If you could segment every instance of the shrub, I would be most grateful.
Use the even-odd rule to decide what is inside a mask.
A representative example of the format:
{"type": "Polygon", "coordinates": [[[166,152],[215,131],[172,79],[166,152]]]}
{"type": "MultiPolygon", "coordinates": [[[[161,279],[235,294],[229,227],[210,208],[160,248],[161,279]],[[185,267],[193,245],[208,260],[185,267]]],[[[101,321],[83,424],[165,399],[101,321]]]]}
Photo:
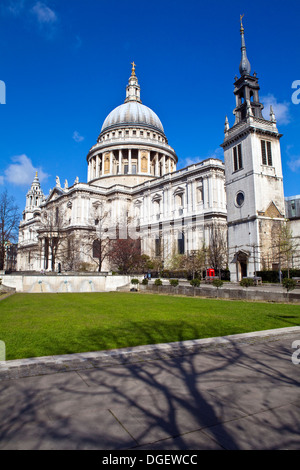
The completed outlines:
{"type": "Polygon", "coordinates": [[[171,286],[173,287],[177,287],[179,282],[178,279],[170,279],[170,281],[169,281],[171,286]]]}
{"type": "Polygon", "coordinates": [[[170,271],[168,270],[162,270],[161,272],[161,276],[164,278],[169,278],[170,276],[170,271]]]}
{"type": "MultiPolygon", "coordinates": [[[[257,276],[262,277],[262,281],[264,282],[275,283],[279,283],[279,274],[278,270],[270,270],[268,271],[257,271],[256,274],[257,276]]],[[[300,277],[300,270],[298,269],[290,269],[289,271],[289,275],[291,278],[294,277],[300,277]]],[[[282,278],[288,278],[288,272],[286,269],[282,269],[282,278]]]]}
{"type": "Polygon", "coordinates": [[[219,288],[223,286],[223,281],[219,279],[214,279],[216,280],[213,280],[212,284],[214,287],[219,288]]]}
{"type": "Polygon", "coordinates": [[[295,289],[296,285],[296,281],[292,279],[288,278],[284,278],[282,282],[283,287],[286,288],[287,292],[289,292],[291,290],[295,289]]]}
{"type": "Polygon", "coordinates": [[[194,280],[193,278],[190,282],[190,285],[194,287],[199,287],[201,282],[200,279],[196,278],[194,280]]]}
{"type": "Polygon", "coordinates": [[[254,280],[250,278],[245,278],[240,281],[240,285],[247,288],[254,285],[254,280]]]}
{"type": "Polygon", "coordinates": [[[154,285],[159,286],[163,285],[162,284],[161,278],[160,280],[159,278],[155,280],[154,285]]]}
{"type": "Polygon", "coordinates": [[[146,278],[145,277],[142,281],[142,285],[148,285],[148,279],[146,278]]]}
{"type": "Polygon", "coordinates": [[[131,280],[131,284],[135,285],[139,284],[139,280],[135,278],[131,280]]]}
{"type": "Polygon", "coordinates": [[[86,262],[81,262],[78,267],[78,271],[81,272],[92,272],[93,270],[93,268],[91,264],[86,262]]]}

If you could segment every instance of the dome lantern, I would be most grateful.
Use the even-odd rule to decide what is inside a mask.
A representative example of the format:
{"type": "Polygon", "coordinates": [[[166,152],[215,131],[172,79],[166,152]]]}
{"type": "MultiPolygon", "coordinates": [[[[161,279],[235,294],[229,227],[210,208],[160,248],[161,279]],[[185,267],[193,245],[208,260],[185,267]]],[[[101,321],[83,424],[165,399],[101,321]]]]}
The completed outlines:
{"type": "Polygon", "coordinates": [[[126,88],[126,96],[125,103],[132,101],[141,103],[140,94],[140,87],[138,83],[138,80],[135,73],[135,68],[136,64],[132,61],[132,73],[129,79],[129,80],[128,84],[126,88]]]}

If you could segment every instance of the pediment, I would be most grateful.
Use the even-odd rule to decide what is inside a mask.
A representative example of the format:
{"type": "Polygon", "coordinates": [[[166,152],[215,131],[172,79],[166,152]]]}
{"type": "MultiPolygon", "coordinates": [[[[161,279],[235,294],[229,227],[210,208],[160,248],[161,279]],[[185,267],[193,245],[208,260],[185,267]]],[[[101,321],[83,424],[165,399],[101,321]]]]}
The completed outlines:
{"type": "Polygon", "coordinates": [[[162,199],[162,195],[158,193],[157,193],[153,196],[152,201],[160,201],[162,199]]]}
{"type": "Polygon", "coordinates": [[[59,197],[64,194],[63,190],[60,188],[55,187],[50,193],[46,201],[47,203],[55,200],[59,197]]]}
{"type": "Polygon", "coordinates": [[[185,190],[186,189],[180,186],[178,187],[177,187],[173,194],[175,195],[184,193],[185,190]]]}
{"type": "Polygon", "coordinates": [[[263,215],[266,217],[275,218],[283,218],[283,215],[279,210],[274,202],[272,201],[269,205],[267,209],[266,210],[263,215]]]}

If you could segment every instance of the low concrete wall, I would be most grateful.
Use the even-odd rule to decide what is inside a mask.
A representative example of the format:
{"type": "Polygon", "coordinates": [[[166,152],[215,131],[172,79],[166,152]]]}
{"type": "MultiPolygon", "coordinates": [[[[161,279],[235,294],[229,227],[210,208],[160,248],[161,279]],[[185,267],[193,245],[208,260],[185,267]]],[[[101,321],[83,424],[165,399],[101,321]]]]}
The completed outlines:
{"type": "MultiPolygon", "coordinates": [[[[130,284],[132,276],[126,275],[118,275],[114,276],[110,275],[105,276],[92,273],[91,274],[73,275],[57,275],[53,274],[41,275],[24,275],[20,274],[10,275],[5,275],[1,276],[3,285],[16,289],[16,292],[33,293],[53,293],[98,292],[104,292],[115,291],[119,288],[130,284]]],[[[142,280],[143,276],[133,276],[142,280]]]]}
{"type": "Polygon", "coordinates": [[[215,298],[237,300],[280,302],[291,302],[300,303],[300,292],[293,291],[286,294],[286,292],[265,291],[258,288],[229,288],[223,287],[218,289],[216,288],[201,286],[197,288],[189,286],[184,286],[180,285],[176,287],[173,287],[169,285],[157,286],[153,284],[149,284],[146,286],[140,286],[141,291],[142,290],[150,291],[154,293],[179,295],[190,296],[196,296],[208,298],[215,298]]]}
{"type": "Polygon", "coordinates": [[[15,292],[15,288],[9,287],[2,284],[0,286],[0,294],[6,294],[15,292]]]}

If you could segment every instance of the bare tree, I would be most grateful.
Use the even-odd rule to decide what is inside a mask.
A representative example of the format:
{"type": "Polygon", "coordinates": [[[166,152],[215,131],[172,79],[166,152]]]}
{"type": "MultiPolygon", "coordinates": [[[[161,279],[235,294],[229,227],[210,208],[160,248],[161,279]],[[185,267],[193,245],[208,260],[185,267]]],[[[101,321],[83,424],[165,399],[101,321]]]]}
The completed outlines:
{"type": "Polygon", "coordinates": [[[98,272],[102,271],[104,261],[109,258],[110,240],[110,228],[109,224],[110,220],[108,211],[105,208],[102,202],[97,201],[97,202],[93,204],[93,209],[91,212],[87,229],[88,231],[85,236],[85,240],[81,247],[82,253],[94,263],[96,263],[98,272]]]}
{"type": "Polygon", "coordinates": [[[129,238],[125,239],[121,239],[113,240],[111,242],[109,255],[110,261],[122,274],[127,274],[135,270],[139,270],[142,262],[141,251],[141,247],[140,240],[138,239],[133,240],[129,238]]]}
{"type": "Polygon", "coordinates": [[[69,234],[69,232],[64,239],[64,243],[61,243],[61,246],[59,250],[59,260],[61,261],[64,271],[76,271],[80,265],[81,240],[73,233],[69,234]]]}
{"type": "Polygon", "coordinates": [[[293,236],[289,221],[285,220],[280,226],[277,230],[275,237],[273,246],[274,246],[276,255],[279,263],[279,267],[280,273],[282,268],[286,268],[288,272],[288,276],[289,278],[289,273],[292,266],[291,265],[293,258],[296,254],[298,250],[298,244],[296,240],[293,236]]]}
{"type": "Polygon", "coordinates": [[[192,272],[192,274],[193,280],[197,272],[201,279],[202,278],[202,274],[207,264],[207,254],[208,250],[204,242],[201,248],[201,249],[196,250],[192,250],[189,255],[187,261],[187,269],[192,272]]]}
{"type": "Polygon", "coordinates": [[[0,193],[0,269],[3,270],[5,263],[5,257],[6,251],[9,245],[13,242],[17,240],[17,232],[20,218],[18,206],[16,205],[13,197],[8,195],[7,189],[0,193]]]}
{"type": "Polygon", "coordinates": [[[63,249],[63,245],[67,245],[68,233],[66,229],[65,215],[63,210],[62,205],[55,204],[47,210],[43,211],[41,219],[41,227],[38,229],[39,237],[45,239],[45,252],[46,262],[47,264],[50,257],[51,271],[55,271],[56,267],[56,263],[58,252],[63,249]]]}
{"type": "Polygon", "coordinates": [[[217,223],[219,224],[213,224],[211,228],[210,239],[208,250],[208,260],[212,268],[219,271],[219,275],[222,268],[224,268],[227,263],[227,248],[226,231],[224,225],[217,223]]]}
{"type": "Polygon", "coordinates": [[[186,254],[179,254],[174,251],[169,261],[169,265],[171,269],[178,270],[185,270],[189,272],[194,280],[196,273],[201,279],[203,270],[204,270],[207,263],[207,249],[204,243],[200,250],[193,250],[186,254]]]}

